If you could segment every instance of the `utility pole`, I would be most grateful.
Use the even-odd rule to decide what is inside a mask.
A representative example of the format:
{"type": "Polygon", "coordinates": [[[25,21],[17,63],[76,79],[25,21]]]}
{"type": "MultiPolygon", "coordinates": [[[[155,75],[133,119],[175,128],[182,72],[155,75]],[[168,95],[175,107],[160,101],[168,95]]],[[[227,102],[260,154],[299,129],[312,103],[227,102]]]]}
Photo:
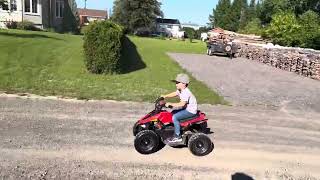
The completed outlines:
{"type": "Polygon", "coordinates": [[[85,0],[85,5],[84,9],[86,9],[86,4],[87,0],[85,0]]]}

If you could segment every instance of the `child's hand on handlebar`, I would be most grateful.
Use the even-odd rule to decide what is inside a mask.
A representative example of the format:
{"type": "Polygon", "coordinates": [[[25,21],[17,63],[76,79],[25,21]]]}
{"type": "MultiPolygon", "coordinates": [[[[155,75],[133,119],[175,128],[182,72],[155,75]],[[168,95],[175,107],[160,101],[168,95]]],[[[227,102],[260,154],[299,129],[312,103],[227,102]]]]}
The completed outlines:
{"type": "Polygon", "coordinates": [[[169,108],[173,108],[172,103],[167,103],[166,102],[165,107],[169,108]]]}

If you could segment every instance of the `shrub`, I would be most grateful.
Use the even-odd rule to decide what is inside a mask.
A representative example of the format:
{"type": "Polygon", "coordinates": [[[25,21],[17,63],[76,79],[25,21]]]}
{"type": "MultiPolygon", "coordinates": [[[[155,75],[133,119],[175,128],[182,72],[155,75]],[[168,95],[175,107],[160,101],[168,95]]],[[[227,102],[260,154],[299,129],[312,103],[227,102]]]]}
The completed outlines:
{"type": "Polygon", "coordinates": [[[17,25],[17,29],[26,30],[36,31],[40,31],[40,29],[35,26],[34,23],[33,23],[29,21],[21,21],[23,22],[18,22],[17,25]]]}
{"type": "Polygon", "coordinates": [[[17,29],[17,24],[19,24],[15,21],[9,21],[5,23],[5,24],[8,29],[17,29]]]}
{"type": "Polygon", "coordinates": [[[302,34],[300,34],[301,30],[301,27],[298,22],[295,16],[296,15],[291,12],[281,12],[272,16],[272,20],[268,28],[267,28],[265,33],[267,37],[268,37],[272,38],[274,43],[278,43],[279,45],[292,46],[299,46],[301,43],[301,38],[302,34]]]}
{"type": "Polygon", "coordinates": [[[88,28],[88,26],[82,26],[80,29],[80,34],[84,35],[88,28]]]}
{"type": "Polygon", "coordinates": [[[320,18],[318,14],[313,11],[310,10],[304,13],[305,14],[300,15],[299,19],[299,23],[300,23],[302,27],[301,30],[301,34],[303,34],[303,36],[301,36],[303,43],[302,42],[302,47],[307,47],[311,48],[318,49],[320,48],[320,39],[319,41],[320,35],[320,18]]]}
{"type": "Polygon", "coordinates": [[[110,21],[97,21],[90,24],[85,32],[84,37],[84,44],[85,64],[88,71],[92,73],[101,74],[110,74],[119,73],[121,70],[121,64],[120,60],[122,44],[123,39],[124,35],[122,27],[110,21]]]}

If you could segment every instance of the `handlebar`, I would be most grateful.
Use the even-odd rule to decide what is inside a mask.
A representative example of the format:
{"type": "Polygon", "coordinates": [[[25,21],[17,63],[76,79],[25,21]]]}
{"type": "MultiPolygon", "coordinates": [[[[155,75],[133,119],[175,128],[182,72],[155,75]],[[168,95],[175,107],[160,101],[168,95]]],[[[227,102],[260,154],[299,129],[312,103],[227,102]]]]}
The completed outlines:
{"type": "MultiPolygon", "coordinates": [[[[163,109],[161,108],[165,107],[166,102],[164,100],[166,99],[162,97],[158,97],[155,102],[155,108],[158,109],[163,109]]],[[[167,107],[171,109],[174,107],[170,105],[167,107]]]]}

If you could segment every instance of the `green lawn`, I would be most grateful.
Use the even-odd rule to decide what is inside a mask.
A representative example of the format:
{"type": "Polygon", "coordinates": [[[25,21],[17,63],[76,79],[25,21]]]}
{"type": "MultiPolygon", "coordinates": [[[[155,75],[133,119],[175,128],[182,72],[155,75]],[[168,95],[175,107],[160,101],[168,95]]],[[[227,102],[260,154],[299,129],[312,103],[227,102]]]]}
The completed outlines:
{"type": "MultiPolygon", "coordinates": [[[[89,74],[84,67],[82,44],[82,36],[77,36],[66,34],[61,34],[42,32],[31,32],[14,30],[0,30],[0,91],[6,91],[12,93],[24,93],[26,92],[41,95],[55,95],[67,97],[75,97],[81,99],[107,99],[137,101],[152,101],[161,94],[167,93],[175,90],[175,85],[169,82],[170,79],[174,79],[176,74],[184,71],[172,60],[164,52],[173,52],[204,53],[205,49],[205,44],[199,41],[192,43],[188,41],[162,40],[147,38],[130,37],[126,44],[127,48],[124,52],[123,58],[128,62],[128,66],[124,73],[119,75],[99,75],[89,74]]],[[[200,103],[221,104],[225,103],[223,99],[207,87],[202,83],[193,79],[190,88],[194,93],[200,103]]]]}

